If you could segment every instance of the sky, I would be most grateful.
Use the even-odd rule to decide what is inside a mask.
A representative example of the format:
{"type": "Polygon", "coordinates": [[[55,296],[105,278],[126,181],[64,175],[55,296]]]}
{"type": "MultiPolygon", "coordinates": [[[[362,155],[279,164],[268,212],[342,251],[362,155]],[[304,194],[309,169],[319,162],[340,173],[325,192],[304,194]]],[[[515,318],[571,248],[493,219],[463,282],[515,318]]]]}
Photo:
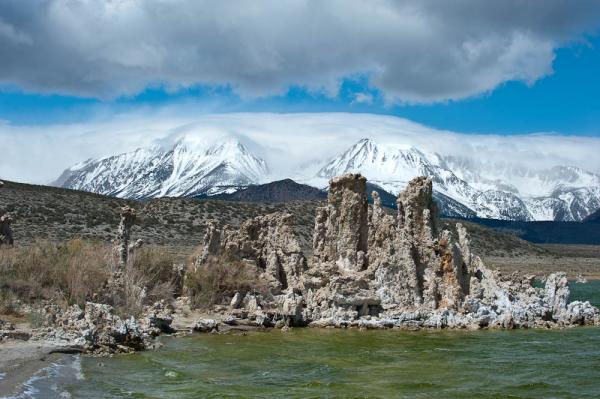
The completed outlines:
{"type": "Polygon", "coordinates": [[[373,136],[385,130],[387,139],[408,140],[401,127],[411,126],[425,138],[433,132],[459,138],[455,147],[477,142],[530,145],[553,143],[556,155],[544,156],[548,163],[568,162],[600,173],[596,159],[585,159],[600,137],[600,2],[592,0],[568,0],[486,2],[471,0],[444,1],[338,0],[269,0],[220,2],[201,0],[0,0],[0,148],[6,155],[0,158],[0,178],[45,183],[73,162],[141,147],[184,126],[219,119],[219,126],[234,125],[236,132],[258,117],[270,140],[294,141],[289,136],[308,135],[298,117],[279,134],[274,128],[291,113],[309,119],[317,136],[327,136],[327,126],[335,125],[340,150],[352,140],[355,126],[371,120],[374,126],[387,126],[391,116],[398,131],[372,128],[373,136]]]}

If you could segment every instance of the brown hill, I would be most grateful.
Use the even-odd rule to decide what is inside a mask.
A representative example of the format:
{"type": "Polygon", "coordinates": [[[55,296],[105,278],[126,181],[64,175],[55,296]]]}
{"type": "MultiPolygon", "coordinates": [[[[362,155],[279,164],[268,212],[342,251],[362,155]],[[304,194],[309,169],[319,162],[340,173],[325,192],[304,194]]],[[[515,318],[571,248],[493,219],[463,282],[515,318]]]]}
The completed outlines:
{"type": "MultiPolygon", "coordinates": [[[[138,210],[138,219],[133,229],[133,237],[142,239],[148,244],[164,246],[185,258],[192,253],[202,240],[205,222],[211,218],[221,224],[239,225],[249,218],[278,211],[288,212],[294,216],[296,232],[299,236],[305,253],[310,254],[316,208],[323,203],[319,200],[272,203],[228,201],[208,199],[166,198],[143,201],[126,200],[73,190],[9,182],[5,182],[4,188],[0,188],[0,215],[8,211],[14,218],[13,229],[16,243],[22,245],[38,240],[60,241],[78,237],[94,241],[111,241],[114,237],[120,208],[126,204],[138,210]]],[[[515,236],[462,220],[472,236],[473,250],[494,266],[514,270],[545,272],[549,268],[560,268],[570,270],[575,273],[579,270],[577,265],[584,265],[584,274],[591,275],[600,271],[586,271],[587,266],[594,268],[598,258],[583,259],[570,252],[567,264],[561,263],[564,246],[558,251],[543,246],[530,243],[515,236]]],[[[454,224],[456,220],[446,219],[445,223],[454,224]]]]}

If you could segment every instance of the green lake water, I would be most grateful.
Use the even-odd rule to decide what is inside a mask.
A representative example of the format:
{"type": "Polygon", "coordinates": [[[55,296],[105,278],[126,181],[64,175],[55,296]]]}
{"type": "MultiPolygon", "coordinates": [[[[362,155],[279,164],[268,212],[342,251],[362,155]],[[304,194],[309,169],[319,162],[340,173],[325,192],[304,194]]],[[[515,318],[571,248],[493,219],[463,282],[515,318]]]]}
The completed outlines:
{"type": "MultiPolygon", "coordinates": [[[[82,379],[65,384],[66,391],[76,398],[276,398],[298,397],[359,398],[367,397],[382,398],[600,398],[600,327],[585,327],[560,330],[468,331],[430,331],[412,332],[388,330],[378,331],[294,329],[286,333],[277,330],[239,335],[197,335],[184,338],[163,338],[164,349],[114,357],[110,359],[81,358],[82,379]]],[[[575,300],[582,295],[600,306],[600,282],[573,286],[575,300]]]]}

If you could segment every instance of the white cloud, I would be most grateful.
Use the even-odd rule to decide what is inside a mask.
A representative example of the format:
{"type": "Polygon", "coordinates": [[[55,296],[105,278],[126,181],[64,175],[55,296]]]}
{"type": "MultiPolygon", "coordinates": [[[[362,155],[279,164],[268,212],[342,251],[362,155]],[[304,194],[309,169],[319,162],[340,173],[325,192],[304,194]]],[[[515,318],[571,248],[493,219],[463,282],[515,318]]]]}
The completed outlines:
{"type": "Polygon", "coordinates": [[[433,129],[396,117],[367,114],[323,113],[285,114],[258,113],[204,115],[193,118],[171,117],[164,115],[132,115],[105,122],[92,122],[80,124],[27,127],[0,124],[0,177],[10,180],[41,183],[53,180],[66,168],[86,159],[116,154],[151,145],[171,142],[181,135],[192,135],[201,140],[213,140],[232,135],[242,139],[249,149],[266,160],[274,173],[273,178],[306,176],[318,163],[329,159],[364,137],[369,137],[383,144],[389,143],[413,145],[422,150],[438,152],[445,155],[467,155],[482,160],[535,169],[547,168],[556,165],[572,165],[600,173],[600,159],[597,155],[600,138],[540,134],[509,136],[463,134],[433,129]]]}
{"type": "Polygon", "coordinates": [[[360,104],[372,104],[374,99],[373,100],[373,95],[369,93],[365,93],[359,92],[361,93],[356,93],[354,97],[353,103],[360,104]]]}
{"type": "Polygon", "coordinates": [[[560,0],[534,1],[511,0],[497,1],[464,0],[456,1],[417,0],[290,0],[222,1],[200,0],[41,0],[37,1],[5,0],[0,3],[0,14],[3,19],[0,29],[0,83],[13,84],[35,92],[54,92],[99,97],[135,94],[151,85],[164,84],[173,89],[197,84],[230,85],[243,96],[265,96],[282,93],[292,84],[335,95],[341,78],[358,74],[370,76],[369,84],[381,90],[388,102],[432,102],[463,98],[488,91],[511,79],[531,83],[551,72],[555,49],[595,31],[600,24],[600,2],[593,0],[570,1],[560,0]]]}

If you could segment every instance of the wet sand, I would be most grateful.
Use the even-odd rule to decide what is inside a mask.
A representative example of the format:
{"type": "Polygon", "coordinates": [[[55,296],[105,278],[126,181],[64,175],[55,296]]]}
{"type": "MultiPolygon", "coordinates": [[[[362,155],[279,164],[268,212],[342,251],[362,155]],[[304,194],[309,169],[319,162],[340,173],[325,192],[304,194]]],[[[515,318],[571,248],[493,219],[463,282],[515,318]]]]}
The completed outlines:
{"type": "Polygon", "coordinates": [[[19,394],[23,388],[22,384],[26,382],[42,369],[63,358],[68,355],[57,353],[48,354],[54,349],[60,348],[50,343],[41,341],[34,342],[18,340],[7,340],[0,343],[0,398],[9,397],[19,394]]]}

